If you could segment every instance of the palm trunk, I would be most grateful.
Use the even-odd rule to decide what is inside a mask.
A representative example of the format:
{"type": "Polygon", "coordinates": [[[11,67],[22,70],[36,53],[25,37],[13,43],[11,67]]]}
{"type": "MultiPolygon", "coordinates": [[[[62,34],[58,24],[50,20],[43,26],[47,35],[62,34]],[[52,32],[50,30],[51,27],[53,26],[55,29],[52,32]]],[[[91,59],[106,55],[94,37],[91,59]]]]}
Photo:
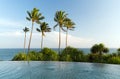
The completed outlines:
{"type": "Polygon", "coordinates": [[[42,51],[43,43],[43,35],[42,33],[41,44],[41,49],[42,51]]]}
{"type": "Polygon", "coordinates": [[[60,29],[61,25],[59,28],[59,56],[60,54],[61,50],[60,52],[61,40],[61,27],[60,29]]]}
{"type": "Polygon", "coordinates": [[[25,31],[24,43],[24,54],[26,51],[25,52],[26,41],[26,33],[25,31]]]}
{"type": "Polygon", "coordinates": [[[30,36],[28,47],[27,59],[28,61],[28,54],[30,50],[30,46],[32,37],[33,28],[34,24],[34,22],[32,22],[32,26],[30,36]]]}
{"type": "Polygon", "coordinates": [[[68,30],[67,28],[66,37],[66,48],[67,48],[68,36],[68,30]]]}
{"type": "Polygon", "coordinates": [[[67,28],[66,37],[66,50],[65,50],[67,54],[67,42],[68,34],[68,30],[67,28]]]}

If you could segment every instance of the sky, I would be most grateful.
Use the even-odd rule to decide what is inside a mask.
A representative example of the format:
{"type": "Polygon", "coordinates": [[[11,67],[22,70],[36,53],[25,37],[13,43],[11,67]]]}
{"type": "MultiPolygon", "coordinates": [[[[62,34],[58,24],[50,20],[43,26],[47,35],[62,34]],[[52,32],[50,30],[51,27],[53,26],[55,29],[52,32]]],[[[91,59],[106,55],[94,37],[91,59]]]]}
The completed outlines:
{"type": "MultiPolygon", "coordinates": [[[[31,11],[34,7],[38,8],[42,14],[45,18],[42,22],[46,21],[52,29],[56,22],[55,23],[54,18],[55,12],[61,10],[66,12],[67,14],[68,12],[68,17],[72,19],[75,23],[76,24],[75,27],[74,31],[69,31],[68,40],[68,45],[73,47],[82,48],[89,48],[95,44],[100,43],[106,44],[105,45],[106,47],[113,48],[119,48],[120,46],[120,20],[120,4],[119,6],[120,0],[0,0],[0,44],[0,48],[23,48],[24,42],[24,34],[23,29],[25,26],[31,28],[31,22],[30,22],[26,20],[27,12],[27,11],[31,11]]],[[[56,30],[52,30],[52,32],[48,33],[46,33],[46,36],[44,38],[44,47],[55,48],[59,47],[58,46],[58,35],[59,33],[58,28],[57,26],[56,30]]],[[[36,24],[35,23],[33,34],[31,45],[31,48],[38,48],[40,47],[41,37],[41,33],[36,32],[36,28],[40,26],[36,24]]],[[[65,46],[65,37],[66,33],[64,32],[62,32],[62,40],[61,47],[64,48],[65,46]]],[[[30,33],[31,32],[27,33],[27,43],[26,47],[27,47],[30,33]]]]}

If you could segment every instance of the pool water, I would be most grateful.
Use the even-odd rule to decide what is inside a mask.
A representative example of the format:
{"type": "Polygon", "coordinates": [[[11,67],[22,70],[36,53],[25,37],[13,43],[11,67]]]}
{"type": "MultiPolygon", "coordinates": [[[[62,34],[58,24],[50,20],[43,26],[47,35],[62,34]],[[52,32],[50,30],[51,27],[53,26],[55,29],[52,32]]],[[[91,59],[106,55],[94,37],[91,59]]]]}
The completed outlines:
{"type": "Polygon", "coordinates": [[[0,61],[0,79],[120,79],[120,65],[105,64],[95,63],[88,63],[72,62],[61,62],[39,61],[32,61],[28,63],[29,62],[23,61],[0,61]]]}

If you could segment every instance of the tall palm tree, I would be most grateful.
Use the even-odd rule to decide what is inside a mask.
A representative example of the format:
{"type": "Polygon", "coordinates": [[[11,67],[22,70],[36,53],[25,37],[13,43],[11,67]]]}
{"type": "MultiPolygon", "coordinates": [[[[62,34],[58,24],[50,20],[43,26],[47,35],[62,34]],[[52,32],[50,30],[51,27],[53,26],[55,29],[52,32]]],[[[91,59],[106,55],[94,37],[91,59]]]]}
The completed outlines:
{"type": "Polygon", "coordinates": [[[66,35],[66,48],[67,46],[68,34],[68,30],[74,30],[75,26],[74,28],[75,23],[73,22],[68,18],[67,19],[64,26],[67,28],[66,35]]]}
{"type": "Polygon", "coordinates": [[[23,30],[25,34],[24,41],[24,52],[25,54],[25,50],[26,42],[26,34],[29,30],[29,28],[25,27],[23,30]]]}
{"type": "Polygon", "coordinates": [[[48,23],[44,22],[42,23],[41,23],[40,27],[36,29],[37,31],[42,33],[41,38],[42,36],[41,41],[41,50],[43,46],[43,38],[45,35],[44,31],[45,32],[51,32],[51,28],[49,28],[48,23]]]}
{"type": "Polygon", "coordinates": [[[28,47],[28,53],[29,53],[31,41],[32,37],[33,27],[35,22],[39,24],[42,23],[39,21],[44,19],[44,18],[40,12],[39,14],[39,9],[35,8],[33,8],[33,10],[31,12],[27,11],[28,17],[26,17],[27,20],[32,22],[32,24],[30,36],[28,47]]]}
{"type": "Polygon", "coordinates": [[[61,41],[61,28],[64,32],[65,30],[64,31],[63,26],[65,23],[67,16],[67,14],[63,11],[57,11],[54,18],[54,21],[58,23],[54,26],[54,30],[55,28],[55,27],[59,26],[59,55],[60,53],[61,41]]]}

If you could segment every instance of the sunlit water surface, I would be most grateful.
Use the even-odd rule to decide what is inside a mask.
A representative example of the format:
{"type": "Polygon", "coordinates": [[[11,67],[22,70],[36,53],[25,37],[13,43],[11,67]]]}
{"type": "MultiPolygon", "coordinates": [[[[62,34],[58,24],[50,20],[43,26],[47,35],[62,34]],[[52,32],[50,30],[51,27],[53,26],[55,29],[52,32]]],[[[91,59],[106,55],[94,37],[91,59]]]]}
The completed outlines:
{"type": "Polygon", "coordinates": [[[96,64],[91,63],[87,63],[71,62],[58,62],[42,61],[38,61],[28,62],[30,63],[23,61],[0,61],[0,79],[120,79],[120,65],[103,64],[96,63],[96,64]]]}

